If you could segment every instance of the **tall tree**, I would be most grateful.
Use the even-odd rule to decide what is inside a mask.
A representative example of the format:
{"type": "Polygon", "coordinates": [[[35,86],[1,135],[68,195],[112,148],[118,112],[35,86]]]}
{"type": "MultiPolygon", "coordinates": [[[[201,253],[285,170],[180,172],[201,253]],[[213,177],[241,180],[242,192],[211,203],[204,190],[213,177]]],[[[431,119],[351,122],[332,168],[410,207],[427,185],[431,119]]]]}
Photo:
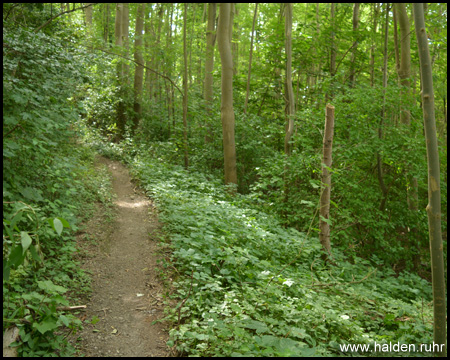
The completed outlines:
{"type": "Polygon", "coordinates": [[[433,289],[434,321],[434,343],[443,345],[442,349],[437,352],[441,356],[446,356],[446,343],[447,339],[446,334],[446,304],[445,289],[446,285],[444,272],[443,249],[441,226],[441,205],[440,182],[440,167],[438,145],[436,134],[436,129],[434,95],[433,85],[432,66],[429,49],[427,33],[425,27],[423,7],[423,3],[414,3],[414,15],[416,36],[418,44],[420,66],[422,77],[422,103],[426,143],[428,166],[428,204],[426,210],[428,215],[430,250],[431,248],[432,285],[433,289]]]}
{"type": "Polygon", "coordinates": [[[213,79],[214,57],[214,48],[216,37],[215,29],[216,7],[216,3],[208,3],[208,13],[206,35],[206,51],[205,70],[204,93],[204,97],[206,104],[207,119],[208,123],[206,126],[205,142],[208,143],[212,141],[212,134],[211,125],[209,124],[209,120],[212,116],[211,107],[212,109],[213,91],[213,79]]]}
{"type": "MultiPolygon", "coordinates": [[[[119,92],[119,99],[117,107],[117,118],[116,122],[119,132],[117,135],[119,140],[123,136],[125,129],[125,116],[124,93],[123,89],[124,81],[124,63],[123,59],[119,59],[117,63],[117,72],[119,92]]],[[[123,42],[123,3],[117,3],[116,6],[115,31],[115,44],[117,48],[117,51],[122,52],[123,42]]]]}
{"type": "MultiPolygon", "coordinates": [[[[411,75],[410,31],[410,23],[407,12],[405,3],[395,3],[395,14],[400,26],[400,44],[401,48],[399,62],[397,69],[402,89],[403,98],[400,102],[400,119],[401,123],[409,127],[411,124],[411,114],[408,107],[411,102],[411,85],[410,81],[411,75]]],[[[418,210],[418,184],[417,179],[407,165],[405,171],[405,175],[407,186],[407,202],[409,210],[415,212],[418,210]]],[[[410,247],[419,253],[419,240],[416,226],[411,227],[410,247]]],[[[414,268],[417,269],[420,265],[420,256],[413,257],[414,268]]]]}
{"type": "Polygon", "coordinates": [[[331,76],[330,89],[326,95],[326,101],[328,101],[334,97],[333,92],[334,94],[333,86],[334,82],[334,78],[336,70],[336,56],[337,50],[336,52],[335,37],[335,3],[331,3],[330,8],[330,21],[331,25],[330,46],[330,78],[331,76]]]}
{"type": "MultiPolygon", "coordinates": [[[[400,42],[401,46],[400,59],[400,65],[398,69],[398,73],[401,83],[406,94],[409,95],[410,91],[411,62],[410,43],[410,25],[405,3],[396,3],[394,4],[400,27],[400,42]]],[[[404,108],[401,111],[401,122],[408,125],[410,124],[410,111],[404,108]]]]}
{"type": "Polygon", "coordinates": [[[294,126],[295,104],[293,88],[292,83],[292,19],[293,7],[292,3],[285,3],[285,42],[286,64],[286,110],[287,120],[285,134],[285,140],[284,147],[286,155],[291,155],[292,147],[290,141],[294,131],[294,126]]]}
{"type": "MultiPolygon", "coordinates": [[[[217,32],[217,38],[221,61],[221,86],[222,90],[221,99],[221,117],[223,133],[224,168],[225,184],[233,184],[237,185],[236,156],[234,126],[235,128],[235,118],[233,106],[233,62],[230,43],[230,30],[231,4],[229,3],[220,3],[220,13],[217,32]]],[[[230,191],[234,192],[234,187],[230,191]]]]}
{"type": "Polygon", "coordinates": [[[329,223],[330,195],[331,193],[331,173],[329,169],[332,165],[332,147],[334,131],[334,113],[335,109],[333,105],[327,104],[326,109],[326,117],[323,141],[322,174],[322,181],[320,203],[319,240],[328,256],[331,256],[330,228],[329,223]]]}
{"type": "Polygon", "coordinates": [[[252,63],[253,47],[254,38],[255,26],[257,15],[257,13],[258,3],[255,3],[255,7],[254,12],[252,27],[251,40],[249,58],[249,64],[247,81],[246,96],[244,106],[244,114],[248,113],[247,112],[248,101],[250,88],[251,70],[252,63]]]}
{"type": "MultiPolygon", "coordinates": [[[[388,57],[388,44],[389,22],[389,3],[386,3],[385,13],[384,36],[384,44],[383,53],[384,57],[383,76],[383,102],[380,117],[378,128],[378,138],[381,140],[383,137],[383,125],[385,116],[386,100],[387,79],[388,57]]],[[[384,212],[388,194],[388,189],[385,184],[384,180],[384,176],[383,172],[381,152],[377,150],[377,175],[382,195],[382,199],[380,203],[379,210],[384,212]]]]}
{"type": "Polygon", "coordinates": [[[135,38],[135,45],[134,58],[137,64],[135,66],[134,89],[134,108],[133,129],[137,128],[141,116],[142,110],[142,104],[141,106],[142,99],[143,83],[144,69],[143,65],[144,59],[142,53],[144,23],[145,3],[139,3],[137,9],[136,19],[135,38]]]}
{"type": "Polygon", "coordinates": [[[358,43],[357,38],[358,40],[357,32],[359,25],[359,15],[360,3],[354,3],[353,12],[353,21],[352,19],[353,27],[353,36],[355,40],[354,41],[352,49],[352,55],[350,67],[350,75],[349,80],[351,88],[352,87],[354,87],[355,83],[355,66],[358,43]]]}
{"type": "MultiPolygon", "coordinates": [[[[122,22],[122,33],[121,31],[123,41],[124,53],[126,55],[128,55],[129,49],[129,4],[127,3],[123,3],[122,22]]],[[[124,77],[123,79],[125,83],[129,84],[129,65],[125,60],[123,63],[123,71],[124,77]]]]}
{"type": "Polygon", "coordinates": [[[188,92],[188,63],[187,49],[186,38],[187,16],[187,3],[184,3],[184,15],[183,38],[183,50],[184,60],[183,83],[183,88],[184,92],[183,99],[183,130],[184,160],[184,164],[186,170],[188,167],[188,154],[187,131],[187,114],[188,92]]]}

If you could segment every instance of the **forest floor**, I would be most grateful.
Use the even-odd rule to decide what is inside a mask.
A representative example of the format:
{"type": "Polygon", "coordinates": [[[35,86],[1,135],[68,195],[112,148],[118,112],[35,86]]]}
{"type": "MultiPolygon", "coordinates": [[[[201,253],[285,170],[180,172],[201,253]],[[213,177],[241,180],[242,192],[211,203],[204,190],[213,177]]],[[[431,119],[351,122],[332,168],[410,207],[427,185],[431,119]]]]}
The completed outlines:
{"type": "Polygon", "coordinates": [[[163,317],[163,299],[164,285],[158,276],[157,259],[157,239],[161,232],[155,211],[149,199],[132,182],[127,168],[119,162],[102,157],[97,157],[97,166],[107,166],[112,176],[113,189],[116,195],[114,216],[107,222],[102,206],[98,205],[94,215],[90,218],[78,240],[85,253],[82,267],[92,272],[92,293],[87,303],[87,309],[83,317],[84,329],[77,334],[77,347],[84,356],[91,357],[121,357],[132,356],[136,357],[169,356],[169,349],[165,346],[169,335],[164,324],[159,322],[152,326],[152,322],[163,317]]]}

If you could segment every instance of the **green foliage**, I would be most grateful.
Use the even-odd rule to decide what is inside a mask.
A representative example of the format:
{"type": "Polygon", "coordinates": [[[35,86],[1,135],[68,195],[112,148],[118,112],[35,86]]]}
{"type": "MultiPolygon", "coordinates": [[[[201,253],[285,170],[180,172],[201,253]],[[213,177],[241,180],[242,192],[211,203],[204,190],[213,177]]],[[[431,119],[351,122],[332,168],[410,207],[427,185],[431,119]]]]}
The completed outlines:
{"type": "Polygon", "coordinates": [[[200,172],[188,173],[180,167],[162,162],[147,153],[140,152],[131,163],[133,172],[158,204],[161,219],[170,235],[173,252],[172,265],[176,267],[180,276],[176,281],[180,303],[167,314],[178,326],[171,330],[169,343],[185,354],[201,356],[281,356],[344,355],[339,345],[351,343],[369,344],[393,341],[426,343],[431,341],[431,307],[422,305],[431,299],[431,290],[427,282],[412,274],[395,278],[392,271],[381,266],[379,258],[373,257],[371,262],[355,257],[353,265],[347,262],[344,255],[336,248],[333,253],[339,266],[329,267],[320,260],[320,244],[315,236],[309,237],[291,228],[285,228],[272,216],[251,207],[246,196],[229,197],[220,182],[211,182],[200,172]]]}
{"type": "Polygon", "coordinates": [[[43,33],[33,33],[27,29],[4,23],[3,34],[4,53],[3,70],[3,261],[3,329],[14,324],[20,331],[20,339],[17,345],[19,354],[25,356],[68,356],[74,354],[74,349],[66,343],[67,332],[74,332],[82,326],[75,314],[66,313],[62,308],[75,298],[67,296],[68,290],[81,294],[89,291],[89,279],[74,258],[77,252],[74,235],[83,216],[89,216],[92,201],[110,202],[105,186],[105,172],[92,170],[93,151],[76,147],[72,124],[81,111],[74,89],[84,78],[80,72],[79,53],[67,47],[65,42],[43,33]]]}

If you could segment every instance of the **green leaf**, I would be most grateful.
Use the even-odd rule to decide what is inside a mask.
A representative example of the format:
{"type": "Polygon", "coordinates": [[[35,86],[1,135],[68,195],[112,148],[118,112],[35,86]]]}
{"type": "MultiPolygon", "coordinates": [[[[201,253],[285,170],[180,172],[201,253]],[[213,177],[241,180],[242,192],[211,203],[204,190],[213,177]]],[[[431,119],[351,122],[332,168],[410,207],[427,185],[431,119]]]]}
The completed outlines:
{"type": "Polygon", "coordinates": [[[18,244],[18,245],[14,247],[14,248],[11,252],[8,260],[9,264],[14,268],[15,268],[23,263],[24,257],[25,257],[22,250],[22,245],[18,244]]]}
{"type": "Polygon", "coordinates": [[[53,220],[53,224],[54,230],[58,233],[56,234],[61,235],[63,228],[63,224],[59,218],[54,218],[53,220]]]}
{"type": "Polygon", "coordinates": [[[34,327],[42,334],[55,329],[59,327],[58,326],[56,320],[52,318],[46,318],[48,319],[44,319],[41,323],[33,323],[33,327],[34,327]]]}
{"type": "Polygon", "coordinates": [[[23,253],[24,255],[26,251],[32,243],[32,239],[31,238],[26,231],[21,231],[21,244],[23,249],[23,253]]]}
{"type": "Polygon", "coordinates": [[[37,281],[39,288],[50,293],[64,293],[68,290],[62,286],[56,285],[50,280],[47,280],[45,281],[37,281]]]}

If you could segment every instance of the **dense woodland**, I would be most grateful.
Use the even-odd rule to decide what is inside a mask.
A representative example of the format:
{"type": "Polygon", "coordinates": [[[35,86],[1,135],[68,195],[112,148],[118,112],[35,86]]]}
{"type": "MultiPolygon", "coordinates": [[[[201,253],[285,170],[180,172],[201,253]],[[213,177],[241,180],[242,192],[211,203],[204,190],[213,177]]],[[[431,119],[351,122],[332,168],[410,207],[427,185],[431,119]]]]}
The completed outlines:
{"type": "MultiPolygon", "coordinates": [[[[63,310],[89,291],[89,277],[77,264],[74,236],[95,202],[110,203],[107,175],[91,167],[95,152],[123,161],[157,205],[166,236],[159,241],[169,253],[162,262],[161,276],[168,282],[166,320],[172,323],[168,345],[182,355],[217,356],[349,356],[345,344],[446,344],[447,231],[447,5],[390,3],[298,4],[169,4],[95,4],[5,3],[3,13],[3,329],[17,326],[19,356],[69,355],[78,350],[65,340],[84,324],[79,313],[63,310]],[[168,306],[175,298],[177,307],[168,306]]],[[[428,356],[446,353],[430,346],[414,352],[389,348],[374,353],[355,348],[353,355],[428,356]]]]}

